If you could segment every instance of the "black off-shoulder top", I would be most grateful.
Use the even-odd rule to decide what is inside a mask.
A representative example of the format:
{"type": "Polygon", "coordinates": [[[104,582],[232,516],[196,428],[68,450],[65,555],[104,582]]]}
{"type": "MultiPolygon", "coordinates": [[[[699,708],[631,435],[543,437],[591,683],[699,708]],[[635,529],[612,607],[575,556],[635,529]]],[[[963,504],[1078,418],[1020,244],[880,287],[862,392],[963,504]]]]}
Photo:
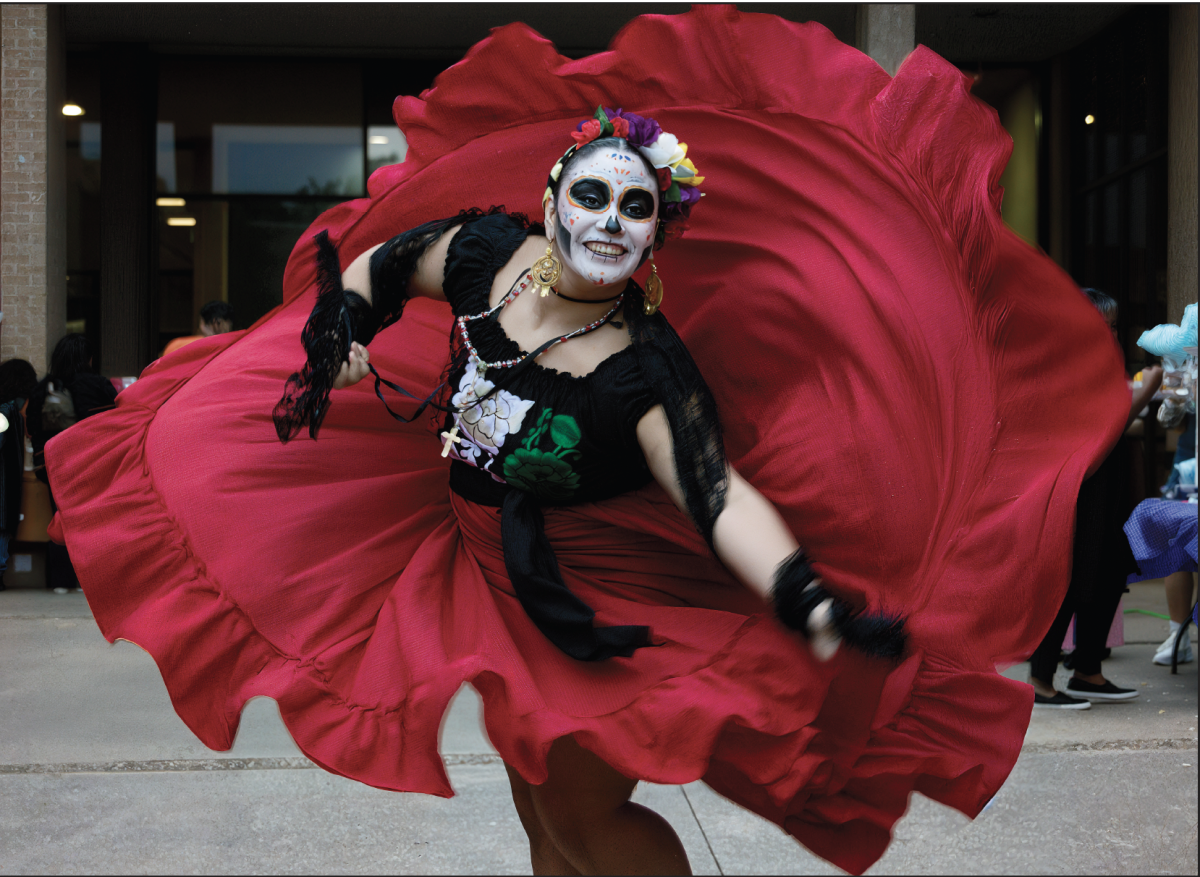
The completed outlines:
{"type": "MultiPolygon", "coordinates": [[[[608,357],[586,376],[574,376],[533,362],[521,369],[491,368],[480,378],[474,361],[468,359],[449,374],[451,412],[445,418],[442,442],[454,425],[458,425],[457,442],[451,442],[451,488],[474,502],[502,507],[508,489],[524,490],[544,505],[561,505],[604,500],[647,485],[652,477],[636,438],[637,421],[658,401],[630,345],[608,357]]],[[[490,310],[489,296],[495,276],[529,235],[529,228],[506,214],[491,214],[465,224],[451,241],[446,261],[443,289],[456,317],[477,315],[490,310]]],[[[502,329],[498,311],[465,324],[477,356],[489,363],[515,359],[525,353],[502,329]]]]}

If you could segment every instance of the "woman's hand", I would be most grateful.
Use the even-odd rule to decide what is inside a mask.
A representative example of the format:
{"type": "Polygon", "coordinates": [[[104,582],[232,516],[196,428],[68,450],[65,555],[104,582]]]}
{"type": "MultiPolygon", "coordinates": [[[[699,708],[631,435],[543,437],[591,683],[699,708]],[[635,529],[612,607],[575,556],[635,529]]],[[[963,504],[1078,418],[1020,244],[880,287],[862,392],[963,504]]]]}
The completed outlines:
{"type": "Polygon", "coordinates": [[[347,361],[342,362],[333,385],[334,389],[342,389],[356,384],[369,373],[369,354],[367,348],[357,342],[352,342],[347,361]]]}

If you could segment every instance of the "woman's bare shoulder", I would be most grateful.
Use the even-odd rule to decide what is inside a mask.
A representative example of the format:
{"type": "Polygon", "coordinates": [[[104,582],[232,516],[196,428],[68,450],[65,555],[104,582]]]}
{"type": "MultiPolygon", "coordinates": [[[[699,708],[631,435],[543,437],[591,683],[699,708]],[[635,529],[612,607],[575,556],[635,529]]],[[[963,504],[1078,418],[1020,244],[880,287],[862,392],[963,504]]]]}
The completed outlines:
{"type": "Polygon", "coordinates": [[[497,303],[520,275],[528,269],[545,254],[548,243],[544,236],[531,234],[520,244],[506,263],[497,271],[493,285],[492,304],[497,303]]]}

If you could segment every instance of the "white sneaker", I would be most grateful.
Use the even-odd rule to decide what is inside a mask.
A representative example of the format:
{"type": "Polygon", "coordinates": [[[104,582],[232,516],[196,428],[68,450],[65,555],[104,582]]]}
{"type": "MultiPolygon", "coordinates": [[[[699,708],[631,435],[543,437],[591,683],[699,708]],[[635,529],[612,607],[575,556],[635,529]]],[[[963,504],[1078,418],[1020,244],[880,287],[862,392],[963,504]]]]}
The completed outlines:
{"type": "MultiPolygon", "coordinates": [[[[1152,662],[1157,665],[1170,666],[1172,662],[1172,654],[1176,637],[1176,633],[1171,633],[1158,648],[1152,662]]],[[[1179,645],[1177,664],[1189,663],[1195,660],[1190,638],[1190,632],[1185,632],[1179,645]]]]}

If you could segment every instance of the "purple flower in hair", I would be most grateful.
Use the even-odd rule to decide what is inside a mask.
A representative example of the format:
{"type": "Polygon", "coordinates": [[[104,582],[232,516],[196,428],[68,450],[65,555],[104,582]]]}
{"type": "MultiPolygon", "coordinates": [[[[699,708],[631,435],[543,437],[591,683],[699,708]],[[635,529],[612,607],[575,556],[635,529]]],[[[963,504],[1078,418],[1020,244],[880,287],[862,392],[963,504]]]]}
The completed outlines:
{"type": "Polygon", "coordinates": [[[680,219],[687,219],[690,215],[691,209],[700,199],[700,193],[697,187],[686,185],[679,185],[680,201],[661,201],[660,206],[660,215],[663,221],[667,223],[680,219]]]}
{"type": "Polygon", "coordinates": [[[690,206],[680,202],[664,202],[660,204],[660,217],[663,223],[671,223],[678,219],[682,218],[686,219],[690,214],[690,206]]]}
{"type": "Polygon", "coordinates": [[[631,146],[638,147],[650,145],[657,140],[662,131],[660,125],[653,119],[630,113],[626,113],[620,108],[614,110],[604,107],[604,111],[610,120],[617,118],[624,118],[629,126],[629,133],[627,140],[631,146]]]}

